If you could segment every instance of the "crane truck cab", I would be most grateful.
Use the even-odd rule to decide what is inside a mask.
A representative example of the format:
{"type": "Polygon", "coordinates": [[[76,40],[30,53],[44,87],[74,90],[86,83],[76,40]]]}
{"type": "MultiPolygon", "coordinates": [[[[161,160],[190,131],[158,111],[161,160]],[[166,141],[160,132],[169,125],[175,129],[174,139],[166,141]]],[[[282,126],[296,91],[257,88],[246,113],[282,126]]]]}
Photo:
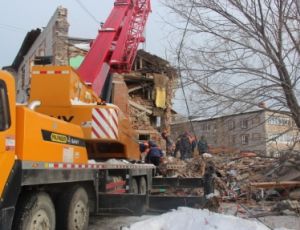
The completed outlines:
{"type": "Polygon", "coordinates": [[[18,182],[18,178],[14,177],[12,172],[17,168],[15,161],[15,118],[16,114],[15,103],[15,90],[14,80],[10,74],[4,71],[0,71],[0,166],[1,170],[0,177],[0,211],[0,222],[4,225],[9,224],[10,220],[7,220],[6,216],[12,216],[14,211],[14,207],[16,202],[16,198],[12,194],[14,190],[14,184],[18,182]]]}
{"type": "Polygon", "coordinates": [[[4,225],[10,226],[15,209],[21,190],[22,165],[27,164],[35,164],[32,162],[70,162],[80,164],[88,164],[87,153],[81,128],[75,125],[35,112],[31,106],[21,105],[16,105],[15,98],[15,84],[14,79],[7,71],[0,71],[0,166],[1,170],[0,179],[0,210],[1,208],[0,220],[1,226],[4,225]]]}

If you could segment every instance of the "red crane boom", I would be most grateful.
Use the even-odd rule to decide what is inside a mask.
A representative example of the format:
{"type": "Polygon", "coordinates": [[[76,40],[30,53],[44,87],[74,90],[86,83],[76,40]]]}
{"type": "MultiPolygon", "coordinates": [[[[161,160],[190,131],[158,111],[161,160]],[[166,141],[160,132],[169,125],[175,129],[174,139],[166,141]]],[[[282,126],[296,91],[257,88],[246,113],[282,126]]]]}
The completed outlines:
{"type": "Polygon", "coordinates": [[[78,70],[79,75],[84,82],[91,85],[94,91],[99,95],[102,91],[103,86],[109,72],[116,72],[121,73],[130,71],[137,52],[139,43],[144,41],[143,33],[148,16],[151,10],[150,0],[115,0],[114,7],[105,23],[99,31],[97,38],[93,42],[90,50],[78,70]]]}

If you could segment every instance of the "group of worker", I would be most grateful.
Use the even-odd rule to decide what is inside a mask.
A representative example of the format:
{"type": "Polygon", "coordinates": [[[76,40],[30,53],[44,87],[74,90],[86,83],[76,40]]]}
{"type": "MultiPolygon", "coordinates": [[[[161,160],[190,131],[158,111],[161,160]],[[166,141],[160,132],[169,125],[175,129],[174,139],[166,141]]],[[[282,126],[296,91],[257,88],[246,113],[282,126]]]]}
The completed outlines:
{"type": "Polygon", "coordinates": [[[189,158],[192,158],[195,151],[196,150],[201,155],[204,153],[208,152],[208,145],[206,140],[204,136],[202,136],[198,141],[196,137],[196,136],[193,135],[186,131],[183,134],[179,135],[176,141],[173,145],[173,151],[170,152],[170,155],[176,157],[178,152],[180,153],[180,159],[185,160],[189,158]]]}
{"type": "MultiPolygon", "coordinates": [[[[162,131],[162,137],[165,141],[166,145],[166,155],[176,157],[179,152],[180,154],[180,159],[185,160],[193,157],[193,153],[194,153],[196,149],[201,156],[204,153],[208,152],[208,145],[206,140],[203,135],[197,142],[197,138],[189,133],[190,132],[185,132],[178,137],[175,143],[170,136],[166,131],[162,131]]],[[[160,161],[163,156],[163,152],[159,146],[153,141],[146,141],[140,144],[140,149],[143,162],[144,161],[147,163],[151,163],[157,166],[159,165],[160,161]]]]}

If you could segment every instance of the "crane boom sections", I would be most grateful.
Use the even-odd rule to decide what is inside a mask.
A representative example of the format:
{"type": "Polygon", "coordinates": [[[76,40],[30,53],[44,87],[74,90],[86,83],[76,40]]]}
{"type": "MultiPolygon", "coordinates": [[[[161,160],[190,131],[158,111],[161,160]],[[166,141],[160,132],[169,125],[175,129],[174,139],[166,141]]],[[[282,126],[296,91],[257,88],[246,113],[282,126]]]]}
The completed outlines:
{"type": "Polygon", "coordinates": [[[103,86],[109,72],[114,72],[121,73],[130,71],[137,52],[139,43],[144,41],[143,33],[148,16],[151,10],[150,0],[116,0],[112,11],[104,24],[99,31],[97,37],[93,42],[90,50],[78,70],[78,72],[82,80],[88,84],[90,84],[97,95],[101,94],[103,86]]]}

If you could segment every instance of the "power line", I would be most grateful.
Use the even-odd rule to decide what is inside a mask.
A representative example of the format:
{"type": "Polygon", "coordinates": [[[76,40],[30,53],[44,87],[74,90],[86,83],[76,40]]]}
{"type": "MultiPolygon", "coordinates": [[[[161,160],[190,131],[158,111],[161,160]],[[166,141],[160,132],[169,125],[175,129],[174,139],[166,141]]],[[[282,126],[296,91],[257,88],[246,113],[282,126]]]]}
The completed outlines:
{"type": "Polygon", "coordinates": [[[5,29],[16,31],[28,32],[27,31],[27,30],[23,28],[12,25],[4,24],[0,23],[0,28],[5,29]]]}
{"type": "Polygon", "coordinates": [[[78,4],[90,17],[99,25],[102,23],[88,10],[80,0],[76,0],[76,1],[78,4]]]}
{"type": "Polygon", "coordinates": [[[188,16],[184,30],[180,43],[179,48],[177,54],[177,69],[183,94],[185,103],[186,105],[188,115],[188,119],[190,123],[194,136],[196,136],[192,120],[190,119],[190,115],[191,115],[189,106],[187,100],[186,92],[185,91],[183,82],[182,78],[181,69],[180,58],[183,47],[183,45],[188,28],[191,18],[195,3],[194,0],[192,2],[191,8],[189,12],[188,16]]]}

